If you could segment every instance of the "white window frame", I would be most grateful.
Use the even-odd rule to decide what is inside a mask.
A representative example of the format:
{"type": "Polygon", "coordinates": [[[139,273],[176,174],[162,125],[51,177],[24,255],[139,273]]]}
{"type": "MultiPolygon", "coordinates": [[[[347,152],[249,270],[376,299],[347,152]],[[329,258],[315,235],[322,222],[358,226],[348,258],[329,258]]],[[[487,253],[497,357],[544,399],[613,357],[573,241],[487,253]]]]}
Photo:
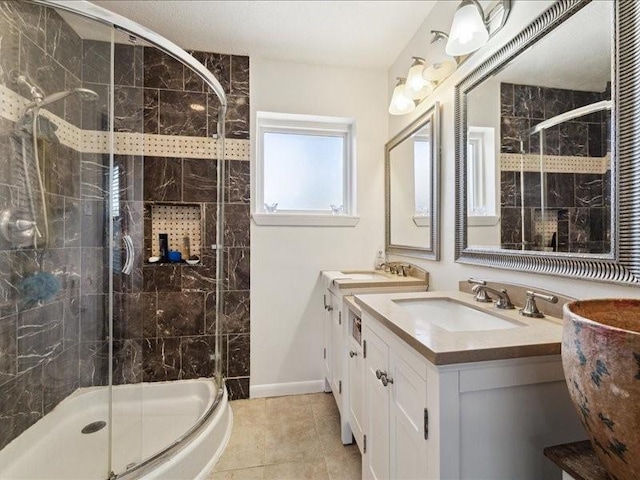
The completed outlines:
{"type": "Polygon", "coordinates": [[[495,128],[470,126],[468,130],[467,149],[472,149],[474,153],[473,158],[468,153],[467,172],[467,202],[467,221],[469,226],[496,226],[500,219],[497,209],[498,204],[496,184],[497,172],[495,133],[495,128]],[[484,208],[484,213],[478,213],[477,208],[484,208]],[[476,207],[475,212],[472,207],[476,207]]]}
{"type": "MultiPolygon", "coordinates": [[[[431,205],[426,206],[430,208],[428,214],[423,211],[418,211],[418,206],[416,200],[416,193],[419,181],[428,185],[428,198],[432,198],[431,185],[430,180],[424,182],[425,179],[418,179],[415,173],[415,165],[414,168],[414,208],[413,221],[416,226],[421,227],[431,227],[431,213],[430,209],[431,205]]],[[[419,142],[422,143],[427,143],[429,146],[428,152],[432,152],[431,140],[432,141],[431,135],[416,135],[413,136],[414,142],[413,144],[414,148],[414,165],[416,156],[415,148],[415,144],[419,142]]],[[[430,179],[432,174],[433,159],[429,158],[429,179],[430,179]]]]}
{"type": "Polygon", "coordinates": [[[360,218],[356,214],[356,184],[355,123],[353,119],[343,118],[267,112],[257,112],[256,119],[256,134],[254,200],[252,217],[257,225],[286,226],[355,226],[360,218]],[[272,213],[266,211],[264,203],[264,144],[263,139],[265,133],[281,133],[332,136],[344,138],[343,187],[343,213],[334,214],[329,210],[315,211],[303,210],[278,210],[272,213]]]}

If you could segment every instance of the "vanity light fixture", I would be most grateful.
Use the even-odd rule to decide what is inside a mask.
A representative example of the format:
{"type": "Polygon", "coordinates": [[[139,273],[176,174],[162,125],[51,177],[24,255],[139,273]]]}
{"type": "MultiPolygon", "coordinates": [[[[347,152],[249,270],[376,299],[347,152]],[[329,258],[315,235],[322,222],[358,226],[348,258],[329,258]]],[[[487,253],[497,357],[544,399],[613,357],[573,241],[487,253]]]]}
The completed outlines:
{"type": "Polygon", "coordinates": [[[411,112],[437,88],[439,84],[449,77],[468,56],[480,48],[505,25],[511,9],[511,0],[495,0],[487,9],[486,15],[478,0],[462,0],[455,12],[450,34],[437,30],[431,30],[432,37],[430,42],[433,46],[425,57],[413,56],[412,63],[406,78],[398,78],[398,82],[394,89],[388,111],[393,115],[403,115],[411,112]]]}
{"type": "Polygon", "coordinates": [[[406,93],[406,79],[402,77],[397,77],[398,81],[394,89],[388,112],[393,115],[403,115],[412,112],[416,106],[412,98],[406,93]]]}
{"type": "Polygon", "coordinates": [[[454,56],[465,56],[484,46],[490,37],[504,25],[510,11],[510,0],[501,0],[490,9],[486,15],[478,0],[463,0],[456,9],[446,47],[447,54],[454,56]]]}

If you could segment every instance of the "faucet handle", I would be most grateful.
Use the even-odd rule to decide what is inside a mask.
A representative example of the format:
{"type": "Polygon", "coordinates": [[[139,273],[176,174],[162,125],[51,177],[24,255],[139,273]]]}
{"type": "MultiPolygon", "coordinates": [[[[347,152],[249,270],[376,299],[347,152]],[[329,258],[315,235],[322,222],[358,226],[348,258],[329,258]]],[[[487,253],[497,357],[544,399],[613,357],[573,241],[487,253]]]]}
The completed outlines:
{"type": "Polygon", "coordinates": [[[401,264],[400,266],[400,270],[403,277],[407,277],[411,268],[411,265],[409,264],[401,264]]]}
{"type": "Polygon", "coordinates": [[[536,297],[551,303],[557,303],[558,299],[556,296],[543,294],[533,291],[527,289],[526,294],[527,297],[525,305],[519,312],[522,316],[537,318],[544,318],[545,315],[541,312],[539,310],[535,301],[536,297]]]}
{"type": "Polygon", "coordinates": [[[472,288],[472,292],[475,293],[474,300],[478,302],[488,303],[492,301],[491,297],[487,293],[486,289],[477,287],[482,286],[486,286],[486,281],[482,280],[477,280],[472,278],[468,278],[467,282],[474,285],[472,288]]]}

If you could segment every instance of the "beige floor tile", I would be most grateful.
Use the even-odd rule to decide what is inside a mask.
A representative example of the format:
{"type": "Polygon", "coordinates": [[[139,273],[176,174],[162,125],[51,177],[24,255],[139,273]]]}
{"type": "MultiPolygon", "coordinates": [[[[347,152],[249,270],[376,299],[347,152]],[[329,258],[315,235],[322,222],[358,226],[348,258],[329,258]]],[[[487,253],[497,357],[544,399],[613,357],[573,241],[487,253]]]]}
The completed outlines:
{"type": "Polygon", "coordinates": [[[293,407],[310,404],[310,399],[308,395],[292,395],[290,396],[270,397],[265,399],[268,412],[277,411],[293,407]]]}
{"type": "Polygon", "coordinates": [[[287,396],[283,397],[266,398],[266,424],[280,424],[292,420],[297,420],[301,418],[313,417],[313,413],[312,408],[307,399],[300,398],[301,396],[287,396]]]}
{"type": "Polygon", "coordinates": [[[316,403],[323,400],[326,397],[331,397],[333,393],[329,392],[327,393],[325,392],[319,392],[317,393],[301,395],[300,396],[305,398],[307,402],[311,404],[316,403]]]}
{"type": "Polygon", "coordinates": [[[249,468],[230,470],[219,472],[213,472],[208,478],[208,480],[262,480],[264,477],[264,467],[262,466],[249,468]]]}
{"type": "Polygon", "coordinates": [[[339,433],[335,434],[330,433],[328,434],[324,434],[319,436],[320,444],[324,455],[332,455],[336,454],[339,455],[356,452],[359,452],[357,445],[354,443],[347,445],[343,445],[341,438],[339,433]]]}
{"type": "Polygon", "coordinates": [[[234,425],[243,426],[261,426],[265,425],[266,417],[266,401],[263,397],[259,399],[241,400],[237,400],[230,402],[234,417],[234,425]]]}
{"type": "Polygon", "coordinates": [[[262,479],[283,480],[332,479],[356,480],[361,478],[361,457],[356,445],[343,446],[340,440],[339,414],[332,394],[317,394],[234,401],[230,403],[234,414],[234,424],[231,439],[209,480],[258,480],[262,479]]]}
{"type": "Polygon", "coordinates": [[[331,434],[335,435],[339,437],[341,432],[340,419],[339,415],[331,415],[329,416],[315,416],[316,425],[319,435],[324,435],[331,434]]]}
{"type": "Polygon", "coordinates": [[[221,471],[237,469],[263,465],[265,456],[265,427],[259,426],[240,426],[234,425],[230,440],[221,457],[215,467],[215,471],[221,471]]]}
{"type": "Polygon", "coordinates": [[[297,462],[290,462],[271,465],[265,467],[264,480],[328,480],[329,478],[325,462],[323,458],[319,458],[313,460],[297,462]]]}
{"type": "Polygon", "coordinates": [[[265,464],[270,464],[306,460],[321,457],[322,453],[316,428],[313,419],[305,419],[273,425],[267,425],[266,432],[265,455],[265,464]]]}
{"type": "Polygon", "coordinates": [[[330,480],[360,480],[362,477],[362,461],[361,456],[356,446],[356,452],[345,453],[340,455],[331,455],[325,456],[325,461],[327,466],[327,470],[329,474],[330,480]]]}
{"type": "Polygon", "coordinates": [[[323,396],[316,397],[311,401],[311,405],[314,415],[318,417],[323,416],[332,416],[339,415],[339,411],[335,400],[332,394],[319,394],[323,396]]]}
{"type": "Polygon", "coordinates": [[[283,414],[268,419],[265,428],[268,437],[270,434],[277,435],[290,435],[301,434],[306,432],[317,436],[318,432],[315,417],[310,413],[303,415],[299,415],[293,414],[287,417],[283,414]]]}

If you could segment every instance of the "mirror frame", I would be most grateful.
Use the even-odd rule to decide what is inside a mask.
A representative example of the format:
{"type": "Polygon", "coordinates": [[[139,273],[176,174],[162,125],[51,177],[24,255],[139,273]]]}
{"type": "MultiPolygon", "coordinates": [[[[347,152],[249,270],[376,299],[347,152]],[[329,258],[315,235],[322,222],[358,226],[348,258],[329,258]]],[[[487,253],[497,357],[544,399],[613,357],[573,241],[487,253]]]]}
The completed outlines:
{"type": "Polygon", "coordinates": [[[430,108],[385,144],[385,249],[387,253],[414,257],[436,261],[440,261],[440,103],[436,102],[430,108]],[[430,201],[431,223],[429,236],[430,240],[430,246],[426,248],[406,245],[391,244],[391,200],[390,183],[391,150],[405,140],[409,138],[431,121],[431,197],[430,201]]]}
{"type": "Polygon", "coordinates": [[[612,75],[611,190],[611,252],[606,254],[549,253],[533,251],[517,251],[467,246],[467,198],[466,155],[467,93],[476,86],[588,4],[592,0],[559,0],[544,12],[502,48],[481,64],[455,87],[456,222],[455,260],[460,263],[597,281],[636,285],[640,284],[640,173],[640,144],[634,140],[640,136],[640,109],[635,92],[640,89],[640,40],[635,32],[640,19],[640,11],[633,5],[637,2],[613,2],[612,75]]]}

